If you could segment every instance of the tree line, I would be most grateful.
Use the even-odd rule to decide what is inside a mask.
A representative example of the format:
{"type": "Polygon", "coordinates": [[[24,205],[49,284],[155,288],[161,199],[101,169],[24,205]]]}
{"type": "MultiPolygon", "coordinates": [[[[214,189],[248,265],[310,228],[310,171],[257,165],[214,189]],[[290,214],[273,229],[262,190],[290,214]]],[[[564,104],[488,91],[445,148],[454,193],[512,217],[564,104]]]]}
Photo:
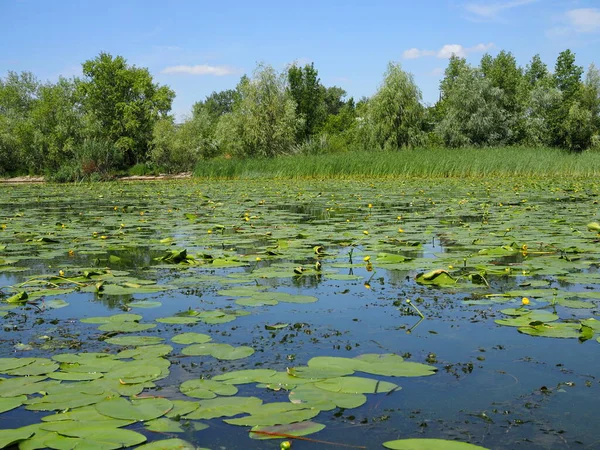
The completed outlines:
{"type": "Polygon", "coordinates": [[[0,80],[0,175],[19,174],[44,174],[51,179],[64,181],[107,176],[118,172],[177,171],[189,170],[207,158],[272,157],[282,155],[355,151],[398,150],[417,147],[459,147],[540,146],[561,148],[575,152],[600,147],[600,72],[592,63],[586,71],[577,65],[573,51],[565,50],[559,54],[552,71],[535,55],[523,69],[510,52],[502,51],[494,57],[486,53],[475,67],[459,56],[451,56],[440,84],[440,98],[433,106],[423,105],[421,92],[411,75],[397,63],[389,63],[378,90],[372,97],[355,100],[339,87],[322,85],[315,64],[292,64],[280,73],[268,65],[258,64],[251,76],[242,76],[235,88],[213,93],[194,104],[190,116],[178,124],[170,112],[175,93],[168,87],[155,83],[148,69],[129,65],[123,57],[102,53],[82,65],[83,77],[41,83],[30,72],[10,73],[0,80]]]}

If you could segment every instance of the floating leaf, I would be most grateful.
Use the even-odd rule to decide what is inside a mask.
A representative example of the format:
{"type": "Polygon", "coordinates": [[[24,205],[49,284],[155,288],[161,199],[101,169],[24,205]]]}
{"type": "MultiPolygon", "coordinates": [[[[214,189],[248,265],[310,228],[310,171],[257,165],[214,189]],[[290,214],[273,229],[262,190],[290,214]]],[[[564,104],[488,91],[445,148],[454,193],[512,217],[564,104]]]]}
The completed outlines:
{"type": "Polygon", "coordinates": [[[250,415],[233,419],[225,419],[224,422],[234,425],[251,426],[268,426],[301,422],[312,418],[319,414],[321,410],[307,406],[284,402],[274,403],[258,405],[250,410],[250,415]]]}
{"type": "Polygon", "coordinates": [[[107,323],[99,326],[98,330],[106,332],[113,332],[128,333],[145,331],[156,327],[156,324],[143,324],[135,322],[127,322],[119,322],[107,323]]]}
{"type": "Polygon", "coordinates": [[[5,398],[0,398],[0,413],[8,411],[18,407],[22,405],[27,398],[25,395],[23,395],[5,398]]]}
{"type": "Polygon", "coordinates": [[[173,403],[169,400],[165,398],[148,398],[136,399],[129,401],[123,398],[115,398],[98,403],[95,406],[98,412],[107,416],[119,419],[135,420],[144,421],[154,419],[162,416],[168,413],[173,407],[173,403]]]}
{"type": "Polygon", "coordinates": [[[421,273],[416,276],[416,282],[420,284],[428,285],[443,286],[451,286],[456,284],[456,281],[446,270],[440,269],[425,273],[421,273]]]}
{"type": "Polygon", "coordinates": [[[61,299],[51,299],[49,300],[44,302],[45,306],[50,309],[59,309],[64,307],[69,306],[69,303],[61,299]]]}
{"type": "Polygon", "coordinates": [[[254,426],[250,432],[250,438],[255,439],[263,440],[270,439],[281,439],[282,437],[293,436],[304,436],[318,432],[324,429],[325,425],[310,421],[304,421],[302,422],[283,425],[267,426],[254,426]]]}
{"type": "Polygon", "coordinates": [[[292,390],[289,395],[289,399],[292,403],[299,404],[304,404],[325,411],[332,410],[337,407],[350,409],[358,407],[366,403],[367,399],[364,394],[353,394],[337,392],[322,389],[313,384],[306,384],[297,387],[292,390]]]}
{"type": "Polygon", "coordinates": [[[159,318],[155,320],[160,323],[171,324],[190,324],[197,323],[200,319],[193,317],[167,317],[163,318],[159,318]]]}
{"type": "Polygon", "coordinates": [[[135,448],[138,450],[203,450],[188,442],[181,439],[171,438],[172,439],[167,439],[155,441],[135,448]]]}
{"type": "Polygon", "coordinates": [[[191,332],[183,333],[174,336],[171,340],[176,343],[181,344],[192,344],[196,343],[200,344],[208,342],[212,339],[209,335],[199,333],[191,332]]]}
{"type": "Polygon", "coordinates": [[[0,429],[0,448],[5,448],[17,443],[20,441],[27,439],[35,433],[29,429],[21,428],[16,429],[0,429]]]}
{"type": "Polygon", "coordinates": [[[534,322],[552,322],[558,320],[559,316],[549,311],[541,310],[534,310],[528,313],[508,319],[499,319],[495,320],[495,323],[506,326],[522,327],[534,322]]]}
{"type": "Polygon", "coordinates": [[[118,336],[112,338],[106,339],[105,342],[116,345],[127,346],[133,346],[152,345],[161,343],[164,339],[164,338],[152,336],[118,336]]]}
{"type": "Polygon", "coordinates": [[[247,413],[251,411],[259,405],[262,404],[262,400],[256,397],[220,397],[213,399],[205,400],[201,402],[201,407],[191,413],[184,416],[185,419],[211,419],[221,417],[228,417],[237,415],[243,413],[247,413]]]}
{"type": "Polygon", "coordinates": [[[348,376],[346,377],[338,377],[316,382],[315,386],[321,389],[339,393],[356,394],[367,394],[386,393],[400,388],[396,384],[367,378],[352,376],[348,376]]]}
{"type": "Polygon", "coordinates": [[[222,360],[232,360],[241,359],[249,356],[254,353],[254,349],[246,346],[234,347],[228,344],[212,343],[206,343],[202,344],[194,344],[187,347],[182,350],[182,354],[190,356],[198,356],[209,355],[222,360]]]}
{"type": "Polygon", "coordinates": [[[265,329],[268,330],[279,330],[285,328],[289,326],[289,323],[277,323],[275,324],[269,325],[265,325],[265,329]]]}
{"type": "Polygon", "coordinates": [[[156,308],[162,306],[162,303],[158,301],[140,300],[142,301],[135,301],[127,303],[127,306],[131,308],[141,308],[145,309],[156,308]]]}
{"type": "Polygon", "coordinates": [[[80,319],[80,322],[84,323],[99,324],[115,323],[130,322],[137,322],[144,318],[140,315],[136,314],[123,313],[125,314],[118,314],[110,316],[100,317],[92,317],[80,319]]]}
{"type": "Polygon", "coordinates": [[[212,378],[216,381],[221,381],[228,384],[243,384],[255,382],[267,383],[270,378],[274,376],[277,372],[270,369],[248,369],[229,372],[218,375],[212,378]]]}
{"type": "Polygon", "coordinates": [[[182,383],[179,388],[182,393],[188,396],[203,399],[208,399],[215,398],[217,395],[226,396],[234,395],[239,391],[234,385],[212,380],[197,379],[195,380],[188,380],[182,383]]]}
{"type": "Polygon", "coordinates": [[[428,439],[424,438],[422,439],[416,438],[414,439],[403,439],[392,441],[384,442],[383,446],[389,449],[396,450],[487,450],[486,448],[471,444],[455,441],[439,439],[428,439]]]}
{"type": "Polygon", "coordinates": [[[581,335],[581,325],[572,323],[542,323],[533,325],[519,327],[518,331],[522,333],[534,336],[560,338],[579,338],[581,335]]]}

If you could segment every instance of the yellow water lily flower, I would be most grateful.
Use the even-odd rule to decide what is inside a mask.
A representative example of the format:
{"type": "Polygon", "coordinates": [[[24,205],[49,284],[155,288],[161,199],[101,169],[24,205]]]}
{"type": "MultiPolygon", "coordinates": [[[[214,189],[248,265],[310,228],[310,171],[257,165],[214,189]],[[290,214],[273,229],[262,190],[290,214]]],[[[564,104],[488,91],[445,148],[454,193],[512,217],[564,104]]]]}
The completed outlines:
{"type": "Polygon", "coordinates": [[[522,305],[528,305],[530,302],[531,301],[527,298],[525,297],[523,298],[522,299],[522,305]]]}
{"type": "Polygon", "coordinates": [[[364,257],[363,260],[363,261],[368,262],[370,259],[370,255],[369,257],[368,255],[364,257]]]}

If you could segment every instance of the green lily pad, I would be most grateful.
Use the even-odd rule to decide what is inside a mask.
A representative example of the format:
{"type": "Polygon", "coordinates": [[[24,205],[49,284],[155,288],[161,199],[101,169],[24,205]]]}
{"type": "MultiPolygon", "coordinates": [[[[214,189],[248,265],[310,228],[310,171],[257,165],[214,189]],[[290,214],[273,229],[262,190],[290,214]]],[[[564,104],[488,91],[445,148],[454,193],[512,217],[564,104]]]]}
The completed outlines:
{"type": "Polygon", "coordinates": [[[315,386],[321,389],[339,393],[356,394],[367,394],[386,393],[394,390],[401,389],[396,384],[367,378],[352,376],[345,377],[332,378],[316,382],[315,386]]]}
{"type": "Polygon", "coordinates": [[[0,432],[0,448],[5,448],[24,440],[32,436],[34,432],[28,429],[2,429],[0,432]]]}
{"type": "Polygon", "coordinates": [[[265,382],[277,373],[275,370],[267,369],[246,369],[242,370],[229,372],[218,375],[212,378],[215,381],[220,381],[224,383],[236,385],[237,384],[244,384],[256,382],[265,382]]]}
{"type": "Polygon", "coordinates": [[[27,398],[24,394],[19,396],[10,397],[4,398],[0,398],[0,413],[8,411],[18,407],[22,405],[27,398]]]}
{"type": "Polygon", "coordinates": [[[199,333],[191,332],[186,333],[182,333],[174,336],[171,340],[176,343],[181,344],[200,344],[208,342],[213,339],[208,335],[199,333]]]}
{"type": "Polygon", "coordinates": [[[581,335],[581,325],[572,323],[555,323],[543,323],[532,325],[519,327],[518,331],[524,334],[543,337],[564,338],[579,338],[581,335]]]}
{"type": "Polygon", "coordinates": [[[157,344],[153,345],[149,345],[139,346],[133,349],[124,350],[118,353],[115,357],[123,359],[128,358],[141,359],[145,359],[156,358],[168,355],[173,350],[172,346],[165,344],[157,344]]]}
{"type": "Polygon", "coordinates": [[[203,399],[208,399],[215,398],[217,395],[226,396],[234,395],[239,391],[234,385],[212,380],[197,379],[195,380],[188,380],[182,383],[179,388],[182,393],[188,396],[203,399]]]}
{"type": "Polygon", "coordinates": [[[107,323],[99,326],[98,330],[106,332],[116,332],[125,333],[140,332],[148,330],[156,327],[156,324],[143,324],[135,322],[130,322],[117,322],[107,323]]]}
{"type": "Polygon", "coordinates": [[[194,344],[187,347],[182,350],[182,354],[190,356],[198,356],[209,355],[221,360],[233,360],[245,358],[253,354],[255,349],[246,346],[234,347],[228,344],[214,343],[204,343],[202,344],[194,344]]]}
{"type": "Polygon", "coordinates": [[[64,307],[69,306],[69,303],[61,299],[51,299],[44,302],[45,306],[50,309],[59,309],[64,307]]]}
{"type": "Polygon", "coordinates": [[[274,403],[258,405],[250,411],[250,415],[233,419],[225,419],[224,422],[234,425],[249,426],[269,426],[287,424],[309,420],[319,414],[321,410],[308,406],[284,402],[274,403]]]}
{"type": "Polygon", "coordinates": [[[300,367],[288,368],[287,373],[292,377],[309,379],[314,380],[318,380],[337,377],[341,377],[346,375],[350,375],[354,373],[353,369],[347,367],[331,366],[326,366],[322,367],[300,367]]]}
{"type": "Polygon", "coordinates": [[[506,326],[521,327],[529,325],[530,323],[539,322],[552,322],[558,320],[559,316],[549,311],[541,310],[534,310],[529,313],[507,319],[499,319],[495,320],[495,323],[506,326]]]}
{"type": "Polygon", "coordinates": [[[250,431],[250,437],[253,439],[263,440],[272,439],[279,439],[290,436],[304,436],[316,433],[324,429],[325,425],[310,421],[301,422],[283,425],[265,426],[254,426],[250,431]]]}
{"type": "Polygon", "coordinates": [[[140,301],[135,301],[127,303],[127,306],[131,308],[140,308],[144,309],[157,308],[163,305],[162,304],[162,303],[158,301],[142,300],[140,301]]]}
{"type": "Polygon", "coordinates": [[[83,426],[80,422],[75,422],[71,423],[56,423],[54,428],[59,428],[61,435],[74,438],[80,438],[79,443],[72,440],[68,441],[81,447],[114,449],[133,446],[142,443],[146,441],[146,437],[143,435],[134,431],[119,428],[102,426],[102,425],[87,424],[83,426]]]}
{"type": "Polygon", "coordinates": [[[231,417],[243,413],[247,413],[251,411],[259,405],[262,404],[262,400],[256,397],[219,397],[201,401],[201,407],[190,413],[183,416],[183,418],[195,420],[200,419],[211,419],[221,417],[231,417]]]}
{"type": "Polygon", "coordinates": [[[174,438],[170,438],[152,442],[135,448],[138,450],[207,450],[205,449],[201,449],[190,443],[181,439],[174,438]]]}
{"type": "Polygon", "coordinates": [[[33,362],[24,366],[3,372],[9,375],[18,376],[29,376],[49,374],[49,373],[53,372],[59,368],[59,365],[55,362],[49,359],[45,358],[36,358],[33,362]]]}
{"type": "Polygon", "coordinates": [[[403,439],[392,441],[384,442],[383,446],[389,449],[396,450],[487,450],[486,448],[471,444],[462,442],[439,439],[427,439],[425,438],[421,439],[415,438],[417,439],[403,439]]]}
{"type": "Polygon", "coordinates": [[[136,314],[123,313],[125,314],[117,314],[112,316],[100,317],[92,317],[80,319],[80,322],[84,323],[99,324],[117,323],[128,322],[137,322],[141,320],[143,316],[136,314]]]}
{"type": "Polygon", "coordinates": [[[318,409],[324,411],[334,410],[336,407],[350,409],[356,408],[366,403],[367,397],[363,394],[354,394],[330,391],[322,389],[312,383],[295,387],[289,394],[289,401],[295,404],[304,404],[318,409]]]}
{"type": "Polygon", "coordinates": [[[119,419],[146,421],[160,417],[168,413],[173,407],[173,403],[169,400],[165,398],[148,398],[136,399],[129,401],[123,398],[115,398],[98,403],[95,406],[98,412],[107,416],[119,419]]]}
{"type": "Polygon", "coordinates": [[[440,269],[425,273],[421,273],[417,275],[415,279],[417,283],[425,285],[433,285],[442,287],[445,286],[454,286],[456,283],[456,281],[446,270],[440,269]]]}
{"type": "Polygon", "coordinates": [[[171,324],[191,324],[199,322],[200,319],[193,317],[177,317],[173,316],[175,317],[171,317],[159,318],[155,320],[160,323],[171,324]]]}
{"type": "Polygon", "coordinates": [[[128,346],[135,346],[152,345],[161,343],[164,339],[164,338],[152,336],[117,336],[105,340],[105,342],[115,345],[128,346]]]}

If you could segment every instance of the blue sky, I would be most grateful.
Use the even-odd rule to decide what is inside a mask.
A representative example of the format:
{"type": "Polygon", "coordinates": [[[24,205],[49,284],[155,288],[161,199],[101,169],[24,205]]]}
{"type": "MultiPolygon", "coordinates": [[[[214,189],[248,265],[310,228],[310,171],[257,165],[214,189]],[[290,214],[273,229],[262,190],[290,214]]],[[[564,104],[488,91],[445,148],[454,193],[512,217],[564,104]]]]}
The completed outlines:
{"type": "Polygon", "coordinates": [[[191,111],[192,104],[214,91],[233,88],[243,73],[250,74],[260,61],[282,70],[291,62],[314,62],[323,84],[340,86],[356,98],[373,95],[389,61],[399,62],[414,75],[427,104],[437,100],[439,81],[450,55],[455,52],[476,65],[485,51],[494,54],[503,49],[512,52],[523,67],[536,52],[552,68],[559,52],[570,47],[576,54],[578,63],[586,67],[592,62],[600,63],[600,56],[594,49],[600,48],[600,2],[596,0],[436,0],[359,0],[281,1],[179,0],[165,1],[143,0],[0,0],[0,43],[0,76],[4,77],[8,71],[31,71],[44,81],[81,74],[81,63],[102,51],[125,57],[130,64],[147,67],[157,82],[169,85],[177,93],[172,110],[180,119],[191,111]]]}

